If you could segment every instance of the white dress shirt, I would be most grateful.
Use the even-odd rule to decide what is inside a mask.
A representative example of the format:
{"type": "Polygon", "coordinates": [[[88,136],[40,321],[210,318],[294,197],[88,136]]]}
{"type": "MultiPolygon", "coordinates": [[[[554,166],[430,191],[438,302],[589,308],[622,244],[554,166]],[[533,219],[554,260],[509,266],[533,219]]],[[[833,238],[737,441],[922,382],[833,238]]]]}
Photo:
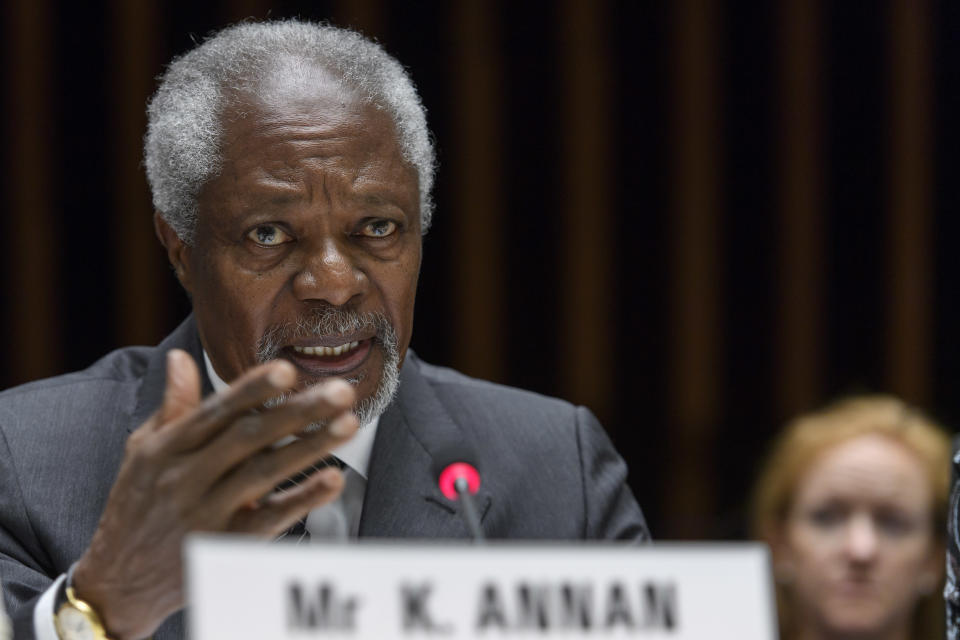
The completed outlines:
{"type": "MultiPolygon", "coordinates": [[[[352,439],[330,453],[344,463],[344,488],[337,500],[311,511],[306,518],[306,529],[313,541],[333,538],[340,539],[357,536],[358,532],[370,457],[378,425],[379,419],[375,418],[369,423],[361,426],[352,439]]],[[[229,386],[216,372],[205,350],[203,354],[206,371],[215,392],[220,392],[229,386]]],[[[293,440],[292,436],[277,442],[278,447],[293,440]]]]}
{"type": "MultiPolygon", "coordinates": [[[[309,512],[305,525],[311,541],[318,541],[356,537],[358,533],[370,458],[379,420],[375,418],[370,422],[362,426],[351,440],[331,453],[344,463],[344,489],[336,500],[309,512]]],[[[61,574],[41,596],[34,608],[34,627],[37,640],[58,640],[54,619],[56,594],[67,575],[61,574]]],[[[229,386],[215,371],[205,350],[203,356],[206,371],[215,392],[220,392],[229,386]]],[[[277,445],[285,444],[292,438],[288,438],[277,445]]]]}

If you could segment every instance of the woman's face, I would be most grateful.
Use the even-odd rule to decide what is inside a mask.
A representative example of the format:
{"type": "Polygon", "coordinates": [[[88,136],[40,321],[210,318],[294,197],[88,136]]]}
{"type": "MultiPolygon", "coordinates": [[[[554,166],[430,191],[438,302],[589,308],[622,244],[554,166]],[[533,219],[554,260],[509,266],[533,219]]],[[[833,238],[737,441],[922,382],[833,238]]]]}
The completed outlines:
{"type": "Polygon", "coordinates": [[[823,631],[861,633],[907,627],[919,595],[935,590],[939,567],[932,528],[932,492],[922,462],[904,446],[880,435],[866,435],[845,442],[821,454],[800,480],[780,543],[775,548],[777,572],[791,582],[790,592],[799,622],[816,624],[823,631]]]}

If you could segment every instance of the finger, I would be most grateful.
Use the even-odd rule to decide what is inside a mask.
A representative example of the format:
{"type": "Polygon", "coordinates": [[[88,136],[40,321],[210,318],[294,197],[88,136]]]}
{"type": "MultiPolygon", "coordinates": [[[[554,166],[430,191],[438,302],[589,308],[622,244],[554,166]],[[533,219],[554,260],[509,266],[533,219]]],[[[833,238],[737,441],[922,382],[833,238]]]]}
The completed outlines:
{"type": "Polygon", "coordinates": [[[173,349],[166,353],[165,385],[161,405],[146,422],[132,433],[126,444],[128,454],[141,455],[163,450],[164,437],[157,438],[156,434],[167,429],[169,425],[186,416],[200,404],[200,376],[199,371],[192,357],[185,350],[173,349]]]}
{"type": "Polygon", "coordinates": [[[202,446],[209,441],[241,415],[253,409],[261,408],[266,401],[293,387],[296,382],[296,371],[292,364],[283,360],[276,360],[249,370],[228,388],[207,398],[191,412],[182,416],[170,426],[168,447],[176,451],[188,451],[202,446]]]}
{"type": "Polygon", "coordinates": [[[248,533],[272,538],[278,536],[308,514],[311,510],[333,501],[342,491],[344,482],[342,473],[333,467],[318,471],[299,485],[283,493],[273,493],[255,508],[239,510],[232,518],[228,527],[230,531],[248,533]]]}
{"type": "Polygon", "coordinates": [[[196,408],[201,403],[201,391],[200,374],[197,366],[192,357],[184,351],[179,349],[171,349],[166,356],[166,384],[162,401],[158,416],[158,426],[163,426],[180,418],[196,408]]]}
{"type": "Polygon", "coordinates": [[[229,513],[240,507],[271,493],[276,486],[329,456],[332,450],[342,445],[352,437],[358,427],[357,418],[350,412],[339,416],[325,428],[309,433],[294,441],[281,447],[262,451],[246,460],[225,477],[223,481],[211,491],[210,502],[229,513]]]}
{"type": "MultiPolygon", "coordinates": [[[[282,406],[242,416],[235,421],[204,448],[195,452],[191,465],[197,467],[198,476],[205,480],[212,481],[259,452],[288,436],[301,433],[309,425],[319,422],[326,422],[330,428],[321,430],[321,437],[330,441],[318,444],[332,448],[338,446],[351,437],[356,428],[354,424],[357,420],[349,412],[354,403],[355,393],[350,385],[338,378],[315,386],[292,396],[282,406]],[[342,427],[344,432],[337,432],[342,427]]],[[[308,460],[304,466],[289,472],[294,474],[315,461],[319,458],[308,460]]]]}

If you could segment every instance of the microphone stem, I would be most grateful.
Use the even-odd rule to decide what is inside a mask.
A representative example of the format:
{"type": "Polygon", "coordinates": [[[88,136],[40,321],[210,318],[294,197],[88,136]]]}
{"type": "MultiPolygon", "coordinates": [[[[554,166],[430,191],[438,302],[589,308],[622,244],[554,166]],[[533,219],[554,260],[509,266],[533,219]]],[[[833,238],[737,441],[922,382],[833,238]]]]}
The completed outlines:
{"type": "Polygon", "coordinates": [[[479,543],[484,541],[484,536],[480,526],[480,522],[473,499],[472,493],[470,493],[467,479],[463,477],[458,477],[454,483],[454,487],[457,491],[462,508],[463,515],[474,541],[479,543]]]}

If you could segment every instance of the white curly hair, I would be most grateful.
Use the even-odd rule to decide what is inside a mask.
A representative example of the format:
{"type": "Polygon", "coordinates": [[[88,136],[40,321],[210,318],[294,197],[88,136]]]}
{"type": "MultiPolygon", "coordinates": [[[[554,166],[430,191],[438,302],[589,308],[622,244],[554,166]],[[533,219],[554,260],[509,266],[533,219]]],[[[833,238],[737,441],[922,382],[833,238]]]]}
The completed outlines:
{"type": "Polygon", "coordinates": [[[220,147],[221,119],[233,96],[257,90],[269,74],[276,74],[280,65],[309,62],[335,75],[363,101],[385,111],[393,119],[402,156],[418,171],[421,225],[423,234],[429,229],[433,208],[431,194],[435,169],[435,154],[422,102],[406,70],[378,44],[353,31],[325,24],[294,20],[240,23],[216,32],[197,47],[171,62],[148,106],[148,127],[144,142],[145,164],[155,208],[184,242],[192,243],[197,220],[197,201],[201,187],[221,169],[220,147]]]}

